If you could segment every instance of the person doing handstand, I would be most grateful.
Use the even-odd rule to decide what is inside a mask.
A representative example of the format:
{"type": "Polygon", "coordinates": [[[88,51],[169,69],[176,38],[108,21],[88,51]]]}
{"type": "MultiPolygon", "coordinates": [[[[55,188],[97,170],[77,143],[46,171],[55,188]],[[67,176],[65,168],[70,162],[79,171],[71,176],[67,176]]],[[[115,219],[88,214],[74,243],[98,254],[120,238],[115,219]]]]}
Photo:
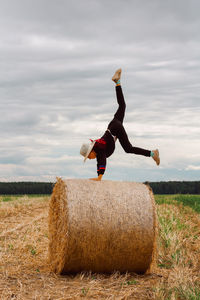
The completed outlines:
{"type": "Polygon", "coordinates": [[[154,150],[148,150],[132,146],[129,140],[126,132],[124,128],[123,123],[125,112],[126,107],[120,81],[122,69],[118,69],[112,78],[116,85],[116,91],[117,101],[119,106],[112,120],[109,124],[107,129],[104,134],[100,139],[95,140],[91,140],[91,144],[83,144],[80,150],[80,154],[84,157],[84,163],[87,158],[92,159],[97,159],[97,171],[98,177],[90,179],[93,180],[99,181],[101,180],[106,168],[106,159],[112,155],[115,149],[115,141],[118,139],[122,147],[126,153],[130,153],[150,157],[152,157],[155,161],[158,166],[160,162],[159,152],[158,149],[154,150]]]}

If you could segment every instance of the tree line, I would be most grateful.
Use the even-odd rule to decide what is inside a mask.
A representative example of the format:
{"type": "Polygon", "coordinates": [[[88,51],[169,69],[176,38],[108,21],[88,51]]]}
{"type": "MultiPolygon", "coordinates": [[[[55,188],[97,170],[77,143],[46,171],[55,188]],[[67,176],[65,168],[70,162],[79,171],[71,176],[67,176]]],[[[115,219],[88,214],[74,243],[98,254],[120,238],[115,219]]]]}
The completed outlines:
{"type": "Polygon", "coordinates": [[[38,194],[51,194],[53,189],[53,183],[43,182],[0,182],[0,194],[3,195],[19,195],[38,194]]]}
{"type": "Polygon", "coordinates": [[[200,194],[200,181],[169,181],[167,182],[146,182],[144,183],[149,184],[155,194],[200,194]]]}
{"type": "MultiPolygon", "coordinates": [[[[0,182],[0,195],[17,195],[40,194],[51,194],[53,190],[54,183],[44,182],[0,182]]],[[[155,195],[156,194],[200,194],[200,181],[169,181],[167,182],[145,182],[145,184],[148,184],[152,189],[155,195]]]]}

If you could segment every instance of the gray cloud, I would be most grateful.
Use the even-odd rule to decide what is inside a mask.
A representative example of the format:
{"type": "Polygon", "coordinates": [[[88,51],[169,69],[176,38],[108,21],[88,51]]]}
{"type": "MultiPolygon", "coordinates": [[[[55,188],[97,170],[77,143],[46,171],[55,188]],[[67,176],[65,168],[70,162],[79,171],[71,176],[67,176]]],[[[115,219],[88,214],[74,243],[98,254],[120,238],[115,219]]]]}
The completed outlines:
{"type": "Polygon", "coordinates": [[[130,0],[100,1],[94,0],[78,1],[38,1],[26,0],[14,1],[9,0],[5,1],[0,0],[0,50],[1,54],[0,65],[0,108],[1,112],[0,125],[0,176],[1,180],[11,180],[15,178],[33,178],[51,180],[59,175],[67,177],[85,177],[92,176],[96,173],[94,160],[83,165],[79,152],[80,146],[83,141],[101,136],[106,128],[117,107],[114,88],[111,78],[113,73],[119,66],[123,68],[122,81],[124,93],[127,104],[127,112],[125,123],[130,139],[135,145],[152,149],[158,146],[162,156],[160,169],[156,168],[151,160],[123,153],[118,142],[115,154],[110,158],[105,178],[138,180],[143,181],[147,180],[199,179],[200,158],[196,155],[200,147],[199,136],[200,123],[199,119],[200,107],[199,103],[200,51],[200,22],[199,15],[200,3],[196,1],[148,1],[130,0]],[[120,165],[120,174],[117,170],[120,165]]]}

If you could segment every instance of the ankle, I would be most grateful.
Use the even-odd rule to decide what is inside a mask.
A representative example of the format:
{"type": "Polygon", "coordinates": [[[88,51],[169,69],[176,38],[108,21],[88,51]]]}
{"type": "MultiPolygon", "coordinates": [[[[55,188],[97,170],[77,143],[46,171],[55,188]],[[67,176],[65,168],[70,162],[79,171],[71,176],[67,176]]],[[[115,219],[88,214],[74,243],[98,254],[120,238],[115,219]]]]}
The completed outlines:
{"type": "Polygon", "coordinates": [[[116,82],[116,86],[120,86],[121,84],[120,79],[116,82]]]}

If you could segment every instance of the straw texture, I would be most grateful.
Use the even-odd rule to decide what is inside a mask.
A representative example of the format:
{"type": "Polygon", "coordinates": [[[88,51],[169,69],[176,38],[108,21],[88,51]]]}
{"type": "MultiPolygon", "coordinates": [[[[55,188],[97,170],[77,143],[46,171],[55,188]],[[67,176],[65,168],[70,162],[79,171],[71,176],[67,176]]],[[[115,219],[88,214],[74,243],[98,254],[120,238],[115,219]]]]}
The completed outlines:
{"type": "Polygon", "coordinates": [[[84,271],[103,272],[109,272],[118,271],[122,272],[131,271],[139,273],[145,273],[149,268],[155,252],[156,224],[155,204],[152,191],[145,185],[141,183],[129,182],[104,181],[96,182],[95,181],[74,179],[64,180],[58,178],[51,197],[49,209],[49,261],[54,272],[59,273],[71,273],[84,271]]]}

